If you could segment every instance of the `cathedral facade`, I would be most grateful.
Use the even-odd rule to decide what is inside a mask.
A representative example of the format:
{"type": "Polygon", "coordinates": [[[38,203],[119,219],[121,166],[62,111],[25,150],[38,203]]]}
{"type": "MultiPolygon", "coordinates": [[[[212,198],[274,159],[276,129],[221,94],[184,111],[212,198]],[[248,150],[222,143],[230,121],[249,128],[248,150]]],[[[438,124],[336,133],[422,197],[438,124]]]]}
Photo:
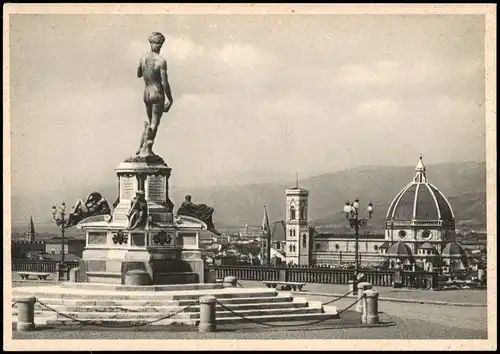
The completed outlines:
{"type": "MultiPolygon", "coordinates": [[[[455,216],[451,205],[439,189],[428,181],[426,169],[421,156],[415,169],[415,176],[394,198],[387,211],[385,225],[385,233],[376,234],[368,233],[360,233],[358,240],[358,262],[362,265],[380,265],[386,268],[409,265],[429,270],[434,267],[463,268],[467,266],[466,254],[459,244],[455,242],[455,216]]],[[[285,250],[287,263],[302,265],[327,264],[334,265],[355,263],[355,249],[356,245],[354,232],[347,234],[335,234],[321,233],[309,226],[308,215],[308,190],[296,186],[286,191],[285,250]]]]}

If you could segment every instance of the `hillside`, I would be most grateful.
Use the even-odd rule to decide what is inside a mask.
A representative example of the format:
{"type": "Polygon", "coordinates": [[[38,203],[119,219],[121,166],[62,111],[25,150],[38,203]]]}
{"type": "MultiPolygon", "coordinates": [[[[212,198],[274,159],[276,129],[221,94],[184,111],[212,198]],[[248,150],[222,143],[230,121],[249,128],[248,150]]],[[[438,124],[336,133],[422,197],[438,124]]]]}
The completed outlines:
{"type": "MultiPolygon", "coordinates": [[[[309,217],[313,225],[333,224],[336,229],[346,229],[345,217],[341,211],[346,200],[359,197],[363,206],[370,201],[374,202],[375,210],[370,226],[378,230],[383,228],[383,221],[388,207],[395,195],[414,177],[414,166],[366,166],[316,176],[300,181],[300,186],[310,190],[309,217]]],[[[215,207],[214,220],[218,227],[245,224],[258,225],[262,222],[263,206],[267,206],[271,221],[284,219],[285,190],[292,186],[282,182],[238,185],[221,185],[209,187],[174,187],[171,191],[171,197],[178,208],[186,193],[191,193],[194,203],[204,203],[215,207]]],[[[455,212],[457,221],[468,220],[476,224],[486,226],[486,162],[465,162],[459,163],[427,165],[427,176],[430,182],[439,188],[449,200],[455,212]]],[[[13,196],[12,202],[13,218],[13,229],[20,227],[25,230],[30,212],[33,216],[36,224],[52,225],[50,208],[60,197],[54,198],[54,194],[41,193],[36,196],[13,196]]],[[[69,201],[84,197],[90,192],[89,188],[79,187],[60,193],[69,201]]],[[[115,180],[108,185],[97,188],[112,204],[117,194],[115,180]]]]}

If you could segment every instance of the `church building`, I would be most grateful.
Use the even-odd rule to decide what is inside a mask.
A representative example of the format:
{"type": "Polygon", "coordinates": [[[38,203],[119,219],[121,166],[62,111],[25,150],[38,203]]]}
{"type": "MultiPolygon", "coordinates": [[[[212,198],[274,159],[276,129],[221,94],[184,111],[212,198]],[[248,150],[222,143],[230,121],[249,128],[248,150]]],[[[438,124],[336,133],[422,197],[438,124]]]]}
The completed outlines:
{"type": "MultiPolygon", "coordinates": [[[[387,211],[385,226],[385,234],[360,233],[358,240],[358,260],[361,265],[382,265],[387,268],[413,265],[425,269],[441,266],[448,268],[462,269],[467,267],[467,257],[461,246],[455,242],[455,217],[451,205],[439,189],[428,181],[425,166],[421,155],[416,167],[414,179],[396,195],[387,211]]],[[[326,264],[335,265],[355,263],[355,233],[337,234],[320,233],[308,224],[308,201],[309,193],[307,189],[301,188],[297,185],[293,188],[286,190],[286,219],[284,223],[285,239],[284,244],[273,238],[272,243],[273,247],[283,244],[287,263],[302,265],[326,264]]]]}

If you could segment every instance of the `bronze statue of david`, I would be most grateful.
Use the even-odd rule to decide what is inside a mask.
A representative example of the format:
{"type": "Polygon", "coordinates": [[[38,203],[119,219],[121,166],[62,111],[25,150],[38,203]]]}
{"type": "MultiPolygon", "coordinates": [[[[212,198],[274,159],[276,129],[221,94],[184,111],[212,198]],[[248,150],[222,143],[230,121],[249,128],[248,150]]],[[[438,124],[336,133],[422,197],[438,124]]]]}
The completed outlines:
{"type": "Polygon", "coordinates": [[[152,155],[152,147],[164,112],[168,112],[173,104],[173,100],[170,86],[168,81],[167,66],[167,61],[159,54],[162,46],[165,41],[164,35],[158,32],[154,32],[149,38],[149,42],[151,47],[151,51],[143,55],[140,60],[137,71],[138,78],[143,78],[145,83],[145,88],[143,98],[146,108],[148,119],[146,123],[144,132],[141,138],[141,142],[136,154],[147,156],[152,155]]]}

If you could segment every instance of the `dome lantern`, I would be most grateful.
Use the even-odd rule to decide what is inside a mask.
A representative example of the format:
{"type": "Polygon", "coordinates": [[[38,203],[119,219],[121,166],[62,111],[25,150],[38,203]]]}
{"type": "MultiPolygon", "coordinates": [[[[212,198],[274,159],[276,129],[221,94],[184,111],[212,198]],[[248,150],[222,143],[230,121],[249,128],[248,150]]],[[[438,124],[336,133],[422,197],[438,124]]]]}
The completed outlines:
{"type": "Polygon", "coordinates": [[[414,182],[421,183],[427,183],[426,170],[425,166],[423,162],[423,157],[421,153],[419,160],[415,169],[416,173],[416,175],[414,179],[414,182]]]}

